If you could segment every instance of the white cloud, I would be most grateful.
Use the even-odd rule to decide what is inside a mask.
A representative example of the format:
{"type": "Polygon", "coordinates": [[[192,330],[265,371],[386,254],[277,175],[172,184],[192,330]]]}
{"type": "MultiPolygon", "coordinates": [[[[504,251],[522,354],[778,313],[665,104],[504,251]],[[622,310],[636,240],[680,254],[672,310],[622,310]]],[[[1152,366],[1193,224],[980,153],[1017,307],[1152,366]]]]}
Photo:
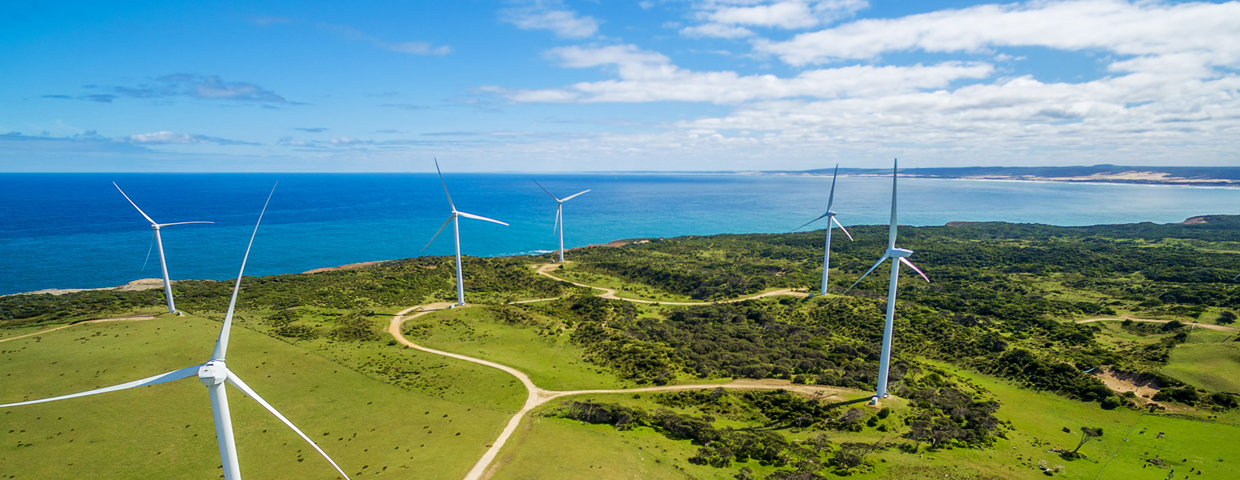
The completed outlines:
{"type": "Polygon", "coordinates": [[[753,27],[789,29],[803,29],[831,23],[847,17],[869,6],[865,0],[831,0],[821,1],[799,0],[708,0],[697,2],[694,6],[696,18],[707,23],[683,28],[682,35],[693,37],[738,38],[753,36],[753,32],[744,26],[753,27]]]}
{"type": "Polygon", "coordinates": [[[419,55],[445,55],[452,52],[452,47],[443,45],[437,47],[431,43],[418,41],[390,42],[367,34],[355,28],[345,25],[339,25],[320,23],[319,27],[333,34],[343,38],[368,42],[379,48],[400,53],[419,55]]]}
{"type": "Polygon", "coordinates": [[[795,1],[785,1],[765,5],[745,6],[738,7],[734,6],[718,7],[714,11],[706,12],[704,16],[712,23],[726,25],[747,25],[788,29],[797,29],[817,26],[820,22],[811,12],[810,6],[806,3],[795,1]]]}
{"type": "Polygon", "coordinates": [[[773,75],[757,75],[743,76],[731,71],[697,72],[679,68],[662,54],[642,50],[632,44],[601,47],[563,47],[549,51],[548,56],[559,61],[562,66],[573,68],[614,67],[620,79],[575,84],[566,88],[501,92],[511,100],[524,103],[584,103],[678,101],[732,104],[758,100],[805,97],[812,98],[834,98],[858,96],[890,95],[932,88],[944,88],[955,80],[985,78],[993,74],[993,66],[983,63],[947,62],[933,65],[891,66],[875,66],[863,65],[806,71],[792,78],[780,78],[773,75]]]}
{"type": "Polygon", "coordinates": [[[757,40],[755,50],[776,55],[790,65],[802,65],[850,59],[868,59],[890,52],[917,50],[929,52],[980,52],[997,47],[1034,46],[1073,51],[1092,49],[1108,50],[1121,55],[1157,55],[1192,51],[1208,53],[1214,65],[1235,65],[1240,59],[1240,45],[1236,32],[1240,32],[1240,3],[1232,2],[1223,4],[1195,3],[1171,5],[1149,2],[1132,3],[1116,0],[1083,0],[1055,2],[1040,1],[1005,5],[984,5],[958,10],[946,10],[892,19],[867,19],[816,32],[800,34],[788,41],[757,40]]]}
{"type": "MultiPolygon", "coordinates": [[[[1077,163],[1216,164],[1240,161],[1240,93],[1240,3],[1208,4],[1127,3],[1115,0],[1082,0],[990,5],[882,20],[861,20],[797,36],[786,42],[754,41],[758,54],[775,54],[792,66],[848,62],[812,68],[791,76],[743,75],[733,71],[697,71],[681,68],[668,56],[631,45],[566,47],[548,51],[548,57],[565,68],[600,68],[614,73],[614,78],[536,90],[493,90],[516,102],[573,103],[684,101],[734,105],[730,112],[668,123],[662,131],[639,134],[602,134],[573,141],[573,148],[609,150],[613,158],[624,156],[626,147],[647,156],[693,154],[750,160],[812,158],[820,151],[842,156],[912,156],[934,164],[991,164],[1021,161],[1047,164],[1077,163]],[[1084,51],[1093,56],[1108,76],[1080,81],[1049,81],[1034,74],[1008,73],[1026,58],[1006,48],[1039,47],[1054,51],[1084,51]],[[892,52],[967,53],[978,61],[886,65],[868,61],[892,52]],[[1002,72],[990,62],[1005,65],[1002,72]]],[[[737,23],[727,25],[702,17],[706,23],[691,28],[743,27],[739,18],[721,17],[737,23]]],[[[772,2],[739,0],[717,5],[738,8],[768,5],[772,2]]],[[[774,19],[762,24],[751,17],[745,27],[780,28],[774,19]]]]}
{"type": "Polygon", "coordinates": [[[405,42],[389,43],[381,42],[376,45],[391,51],[420,55],[445,55],[452,52],[451,46],[435,46],[427,42],[405,42]]]}
{"type": "Polygon", "coordinates": [[[724,38],[741,38],[753,36],[754,34],[751,30],[741,27],[712,23],[697,26],[685,27],[679,31],[684,36],[697,38],[701,37],[724,38]]]}
{"type": "Polygon", "coordinates": [[[589,16],[581,16],[574,11],[564,8],[559,2],[538,0],[529,6],[507,9],[501,12],[501,18],[523,30],[550,30],[559,37],[576,39],[592,37],[598,32],[599,25],[597,20],[589,16]]]}
{"type": "Polygon", "coordinates": [[[196,144],[239,145],[260,145],[255,143],[194,134],[188,134],[176,133],[168,131],[161,131],[157,132],[131,135],[127,137],[120,137],[114,140],[122,143],[139,144],[145,145],[196,144]]]}

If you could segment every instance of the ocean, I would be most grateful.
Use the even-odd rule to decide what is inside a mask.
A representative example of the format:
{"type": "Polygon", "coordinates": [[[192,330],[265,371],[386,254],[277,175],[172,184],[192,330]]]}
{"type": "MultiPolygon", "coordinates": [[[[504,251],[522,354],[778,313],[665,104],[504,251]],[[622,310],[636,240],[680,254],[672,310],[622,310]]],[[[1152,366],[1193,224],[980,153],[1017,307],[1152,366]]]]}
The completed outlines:
{"type": "MultiPolygon", "coordinates": [[[[449,215],[449,206],[435,174],[0,174],[0,294],[55,288],[94,288],[121,285],[136,279],[160,277],[157,252],[143,268],[151,238],[150,226],[111,184],[116,181],[149,216],[162,223],[204,220],[215,224],[171,226],[161,230],[172,279],[225,279],[235,277],[253,224],[272,185],[280,181],[256,239],[247,275],[290,273],[359,262],[452,254],[452,233],[447,229],[425,252],[419,252],[449,215]]],[[[824,213],[831,177],[712,175],[580,174],[462,174],[444,173],[458,210],[507,222],[509,227],[462,218],[462,253],[469,256],[498,256],[547,252],[557,248],[553,230],[555,202],[534,184],[534,179],[561,198],[589,188],[591,192],[565,203],[565,247],[604,243],[617,239],[731,233],[784,233],[824,213]]],[[[951,221],[998,221],[1068,225],[1182,221],[1195,215],[1240,213],[1240,188],[928,179],[903,178],[900,182],[900,225],[942,225],[951,221]]],[[[833,208],[844,225],[888,224],[891,178],[840,177],[833,208]]]]}

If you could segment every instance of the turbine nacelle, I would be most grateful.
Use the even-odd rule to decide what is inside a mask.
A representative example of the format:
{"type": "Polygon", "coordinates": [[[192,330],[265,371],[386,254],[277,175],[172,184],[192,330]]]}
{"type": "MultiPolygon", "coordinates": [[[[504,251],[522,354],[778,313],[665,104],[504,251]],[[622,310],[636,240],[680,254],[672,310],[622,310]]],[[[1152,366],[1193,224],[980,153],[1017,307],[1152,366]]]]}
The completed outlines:
{"type": "Polygon", "coordinates": [[[889,248],[883,256],[890,258],[901,258],[911,256],[914,252],[911,250],[900,248],[889,248]]]}
{"type": "Polygon", "coordinates": [[[224,361],[209,361],[199,367],[198,374],[198,378],[205,386],[212,387],[224,383],[228,377],[228,371],[224,361]]]}

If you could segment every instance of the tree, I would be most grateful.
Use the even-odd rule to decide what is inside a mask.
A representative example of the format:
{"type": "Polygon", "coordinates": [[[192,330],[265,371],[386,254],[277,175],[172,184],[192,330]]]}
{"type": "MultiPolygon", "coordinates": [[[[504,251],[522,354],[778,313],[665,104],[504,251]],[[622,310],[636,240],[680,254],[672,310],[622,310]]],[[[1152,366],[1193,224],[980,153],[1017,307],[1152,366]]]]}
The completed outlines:
{"type": "Polygon", "coordinates": [[[1236,322],[1237,316],[1234,312],[1230,311],[1225,311],[1221,313],[1216,321],[1216,323],[1223,325],[1231,324],[1236,322]]]}
{"type": "Polygon", "coordinates": [[[1101,428],[1081,427],[1082,436],[1080,441],[1075,449],[1070,453],[1074,456],[1078,455],[1078,451],[1084,444],[1093,439],[1103,435],[1103,429],[1101,428]]]}

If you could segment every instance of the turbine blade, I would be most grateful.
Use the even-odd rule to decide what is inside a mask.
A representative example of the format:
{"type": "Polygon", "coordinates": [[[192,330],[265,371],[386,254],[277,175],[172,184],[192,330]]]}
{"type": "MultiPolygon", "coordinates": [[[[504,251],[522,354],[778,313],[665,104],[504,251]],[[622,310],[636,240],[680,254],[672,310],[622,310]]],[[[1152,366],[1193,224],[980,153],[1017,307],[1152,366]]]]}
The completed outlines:
{"type": "Polygon", "coordinates": [[[583,194],[586,193],[590,192],[592,190],[587,190],[583,191],[570,196],[559,201],[564,202],[583,194]]]}
{"type": "Polygon", "coordinates": [[[800,229],[813,223],[829,215],[825,214],[812,220],[800,226],[793,229],[790,233],[800,229]]]}
{"type": "Polygon", "coordinates": [[[900,257],[899,260],[904,264],[908,266],[919,274],[926,282],[930,283],[929,278],[916,266],[909,260],[905,257],[900,257]]]}
{"type": "Polygon", "coordinates": [[[842,293],[840,295],[841,297],[849,292],[867,276],[871,273],[884,261],[889,257],[885,253],[874,265],[861,276],[858,280],[842,293]]]}
{"type": "Polygon", "coordinates": [[[145,266],[148,264],[151,252],[152,252],[155,240],[155,233],[153,230],[150,243],[148,247],[148,252],[144,261],[141,271],[145,271],[145,266]]]}
{"type": "Polygon", "coordinates": [[[835,168],[835,172],[833,175],[833,179],[828,202],[827,211],[830,211],[833,203],[833,199],[836,182],[838,175],[838,162],[835,168]]]}
{"type": "Polygon", "coordinates": [[[476,215],[458,211],[457,214],[464,217],[469,218],[491,222],[507,226],[510,224],[496,220],[476,215]]]}
{"type": "Polygon", "coordinates": [[[211,224],[216,223],[211,221],[188,221],[186,222],[179,222],[163,224],[159,224],[158,226],[163,227],[176,225],[191,224],[211,224]]]}
{"type": "Polygon", "coordinates": [[[427,244],[418,252],[420,253],[430,246],[437,237],[443,230],[448,224],[452,220],[452,216],[450,216],[427,244]]]}
{"type": "Polygon", "coordinates": [[[897,187],[896,189],[897,172],[896,165],[898,160],[893,162],[893,185],[891,213],[891,218],[889,226],[889,249],[894,247],[897,234],[897,208],[896,197],[897,187]]]}
{"type": "Polygon", "coordinates": [[[42,399],[1,405],[0,408],[10,407],[49,402],[87,396],[145,386],[169,382],[196,375],[200,366],[196,365],[170,372],[112,386],[78,393],[42,399]]]}
{"type": "Polygon", "coordinates": [[[553,195],[548,190],[543,187],[536,181],[533,182],[540,187],[539,188],[541,189],[550,196],[558,202],[561,202],[561,200],[553,195]]]}
{"type": "Polygon", "coordinates": [[[326,459],[346,480],[349,479],[348,475],[314,442],[291,422],[261,397],[238,377],[234,372],[227,371],[226,381],[243,392],[262,406],[280,420],[308,443],[326,459]]]}
{"type": "Polygon", "coordinates": [[[854,239],[851,235],[841,223],[834,217],[832,217],[831,220],[833,222],[843,231],[850,240],[851,241],[855,240],[854,239]]]}
{"type": "Polygon", "coordinates": [[[224,361],[227,349],[234,312],[245,267],[253,242],[266,209],[279,181],[277,181],[270,193],[260,213],[243,259],[226,314],[218,341],[213,354],[212,359],[218,361],[224,361]]]}
{"type": "Polygon", "coordinates": [[[442,173],[437,163],[437,157],[435,160],[435,165],[446,195],[452,209],[455,210],[454,204],[446,186],[446,183],[443,178],[442,173]]]}
{"type": "Polygon", "coordinates": [[[140,214],[152,224],[156,224],[156,222],[137,206],[114,181],[113,183],[121,194],[140,212],[140,214]]]}

